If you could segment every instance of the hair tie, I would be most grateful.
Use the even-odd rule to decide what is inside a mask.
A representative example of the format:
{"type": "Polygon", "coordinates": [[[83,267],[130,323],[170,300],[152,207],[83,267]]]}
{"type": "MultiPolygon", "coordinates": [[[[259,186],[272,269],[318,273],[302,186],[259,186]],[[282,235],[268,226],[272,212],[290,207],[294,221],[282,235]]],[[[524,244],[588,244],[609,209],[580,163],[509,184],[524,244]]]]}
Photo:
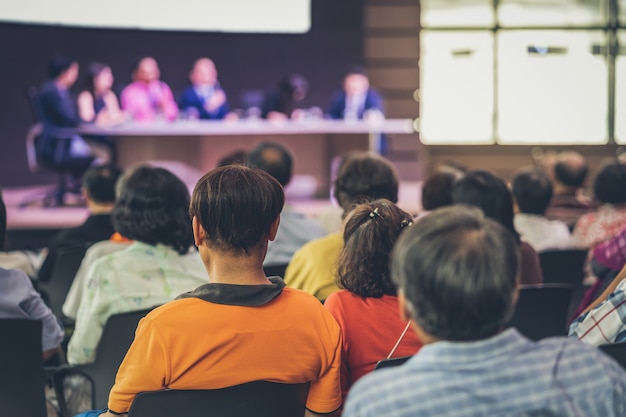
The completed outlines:
{"type": "Polygon", "coordinates": [[[383,218],[382,217],[379,213],[379,209],[377,208],[376,208],[371,212],[370,211],[369,217],[373,219],[379,217],[383,218]]]}
{"type": "Polygon", "coordinates": [[[402,228],[414,225],[413,224],[413,222],[409,220],[405,219],[401,221],[401,228],[402,228]]]}

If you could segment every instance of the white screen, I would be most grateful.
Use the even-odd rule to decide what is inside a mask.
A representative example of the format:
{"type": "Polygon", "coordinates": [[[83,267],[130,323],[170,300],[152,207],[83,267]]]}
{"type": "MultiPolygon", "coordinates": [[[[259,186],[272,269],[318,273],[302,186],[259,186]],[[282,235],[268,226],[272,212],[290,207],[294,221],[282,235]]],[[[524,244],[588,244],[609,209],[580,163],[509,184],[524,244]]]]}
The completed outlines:
{"type": "Polygon", "coordinates": [[[18,0],[0,7],[0,21],[87,27],[190,31],[262,33],[306,33],[310,28],[311,23],[310,10],[310,0],[18,0]]]}

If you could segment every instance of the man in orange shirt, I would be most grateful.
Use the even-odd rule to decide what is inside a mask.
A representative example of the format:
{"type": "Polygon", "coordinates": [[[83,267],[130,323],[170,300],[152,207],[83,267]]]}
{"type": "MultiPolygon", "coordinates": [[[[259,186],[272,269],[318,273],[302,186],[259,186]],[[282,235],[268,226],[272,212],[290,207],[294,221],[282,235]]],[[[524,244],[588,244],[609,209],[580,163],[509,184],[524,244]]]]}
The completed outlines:
{"type": "Polygon", "coordinates": [[[258,380],[265,380],[289,384],[311,382],[306,406],[308,415],[330,413],[341,406],[339,369],[342,339],[340,329],[332,317],[314,297],[301,291],[287,288],[281,278],[264,276],[262,265],[269,241],[275,238],[284,201],[283,191],[278,181],[262,170],[232,165],[219,168],[206,174],[195,187],[190,207],[195,243],[209,275],[208,283],[151,312],[139,324],[134,341],[121,365],[109,397],[107,417],[127,413],[137,392],[165,389],[216,389],[258,380]]]}

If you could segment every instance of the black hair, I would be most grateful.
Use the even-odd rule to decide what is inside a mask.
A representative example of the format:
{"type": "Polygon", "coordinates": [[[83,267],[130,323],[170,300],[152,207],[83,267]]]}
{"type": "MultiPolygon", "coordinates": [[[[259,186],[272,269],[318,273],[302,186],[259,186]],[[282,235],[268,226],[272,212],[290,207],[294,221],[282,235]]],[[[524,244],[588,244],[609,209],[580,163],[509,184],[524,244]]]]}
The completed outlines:
{"type": "Polygon", "coordinates": [[[412,217],[388,200],[383,199],[358,205],[351,211],[345,223],[343,235],[344,245],[341,251],[338,262],[338,275],[341,286],[362,297],[371,297],[378,298],[384,295],[396,295],[396,287],[392,282],[389,270],[389,259],[391,251],[398,237],[403,229],[412,224],[412,217]]]}
{"type": "Polygon", "coordinates": [[[498,177],[490,172],[477,170],[468,172],[454,184],[452,191],[452,199],[455,204],[464,204],[474,206],[480,208],[487,217],[493,219],[501,224],[519,239],[519,235],[515,229],[513,222],[514,213],[512,196],[506,184],[498,177]]]}
{"type": "Polygon", "coordinates": [[[495,335],[508,323],[513,311],[518,278],[519,262],[519,247],[512,234],[498,223],[487,218],[476,208],[457,205],[436,210],[420,219],[402,234],[393,250],[391,266],[392,277],[406,298],[408,312],[422,330],[429,335],[442,340],[459,341],[479,340],[495,335]]]}
{"type": "Polygon", "coordinates": [[[281,144],[270,142],[263,142],[252,149],[247,156],[247,165],[254,168],[258,168],[267,172],[279,181],[283,187],[287,185],[291,179],[293,160],[291,155],[287,149],[281,144]]]}
{"type": "Polygon", "coordinates": [[[186,253],[193,242],[193,234],[191,224],[187,214],[190,198],[187,186],[177,177],[169,171],[161,168],[143,166],[135,169],[126,174],[121,181],[121,190],[112,212],[112,220],[115,230],[128,239],[135,240],[152,245],[162,244],[170,247],[180,254],[186,253]]]}
{"type": "Polygon", "coordinates": [[[553,188],[550,180],[543,170],[534,168],[521,171],[514,176],[512,184],[513,193],[520,211],[524,213],[539,215],[543,216],[547,209],[552,198],[553,192],[553,188]]]}
{"type": "Polygon", "coordinates": [[[6,250],[7,234],[7,211],[6,206],[3,200],[1,189],[0,192],[0,251],[6,250]]]}
{"type": "Polygon", "coordinates": [[[195,217],[206,233],[205,244],[223,252],[247,253],[266,239],[273,223],[279,216],[284,204],[284,192],[279,182],[265,171],[240,165],[229,165],[214,169],[201,178],[194,188],[188,215],[195,217]]]}
{"type": "Polygon", "coordinates": [[[82,185],[85,190],[88,194],[90,199],[96,203],[114,203],[116,199],[116,194],[115,190],[117,181],[122,173],[121,169],[114,165],[109,164],[88,169],[83,176],[82,185]]]}
{"type": "Polygon", "coordinates": [[[428,178],[424,183],[422,189],[422,195],[421,199],[423,210],[433,210],[437,208],[452,205],[452,188],[457,178],[455,174],[448,172],[437,172],[428,177],[428,178]]]}
{"type": "Polygon", "coordinates": [[[60,76],[64,72],[66,71],[74,64],[78,62],[75,59],[69,56],[60,54],[55,56],[49,61],[48,66],[48,75],[49,79],[55,79],[60,76]]]}
{"type": "Polygon", "coordinates": [[[588,166],[585,164],[578,166],[567,162],[569,161],[559,161],[554,166],[554,171],[555,179],[566,186],[579,188],[583,185],[588,173],[588,166]]]}
{"type": "Polygon", "coordinates": [[[90,62],[87,67],[85,77],[83,83],[83,90],[91,93],[95,98],[95,85],[94,81],[97,76],[105,69],[111,67],[108,65],[103,63],[97,62],[90,62]]]}
{"type": "Polygon", "coordinates": [[[355,203],[384,198],[394,203],[398,201],[398,191],[399,183],[397,173],[391,164],[383,157],[366,152],[352,153],[342,161],[337,177],[334,183],[334,197],[344,210],[344,214],[348,212],[355,203]]]}
{"type": "Polygon", "coordinates": [[[610,163],[601,168],[594,181],[593,190],[595,198],[602,204],[619,204],[626,203],[626,165],[616,162],[610,163]]]}

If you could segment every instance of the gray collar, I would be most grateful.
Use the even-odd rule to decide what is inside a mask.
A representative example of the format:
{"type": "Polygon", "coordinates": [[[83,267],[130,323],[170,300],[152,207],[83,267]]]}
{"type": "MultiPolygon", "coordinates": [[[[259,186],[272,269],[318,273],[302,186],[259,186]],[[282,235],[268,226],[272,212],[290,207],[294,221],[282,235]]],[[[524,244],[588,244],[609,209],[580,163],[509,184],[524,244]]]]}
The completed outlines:
{"type": "Polygon", "coordinates": [[[242,285],[218,283],[211,283],[203,285],[190,292],[184,293],[178,296],[177,299],[192,298],[198,298],[211,303],[227,305],[242,306],[261,306],[268,303],[281,294],[285,284],[283,280],[278,276],[268,278],[273,284],[255,285],[242,285]]]}

